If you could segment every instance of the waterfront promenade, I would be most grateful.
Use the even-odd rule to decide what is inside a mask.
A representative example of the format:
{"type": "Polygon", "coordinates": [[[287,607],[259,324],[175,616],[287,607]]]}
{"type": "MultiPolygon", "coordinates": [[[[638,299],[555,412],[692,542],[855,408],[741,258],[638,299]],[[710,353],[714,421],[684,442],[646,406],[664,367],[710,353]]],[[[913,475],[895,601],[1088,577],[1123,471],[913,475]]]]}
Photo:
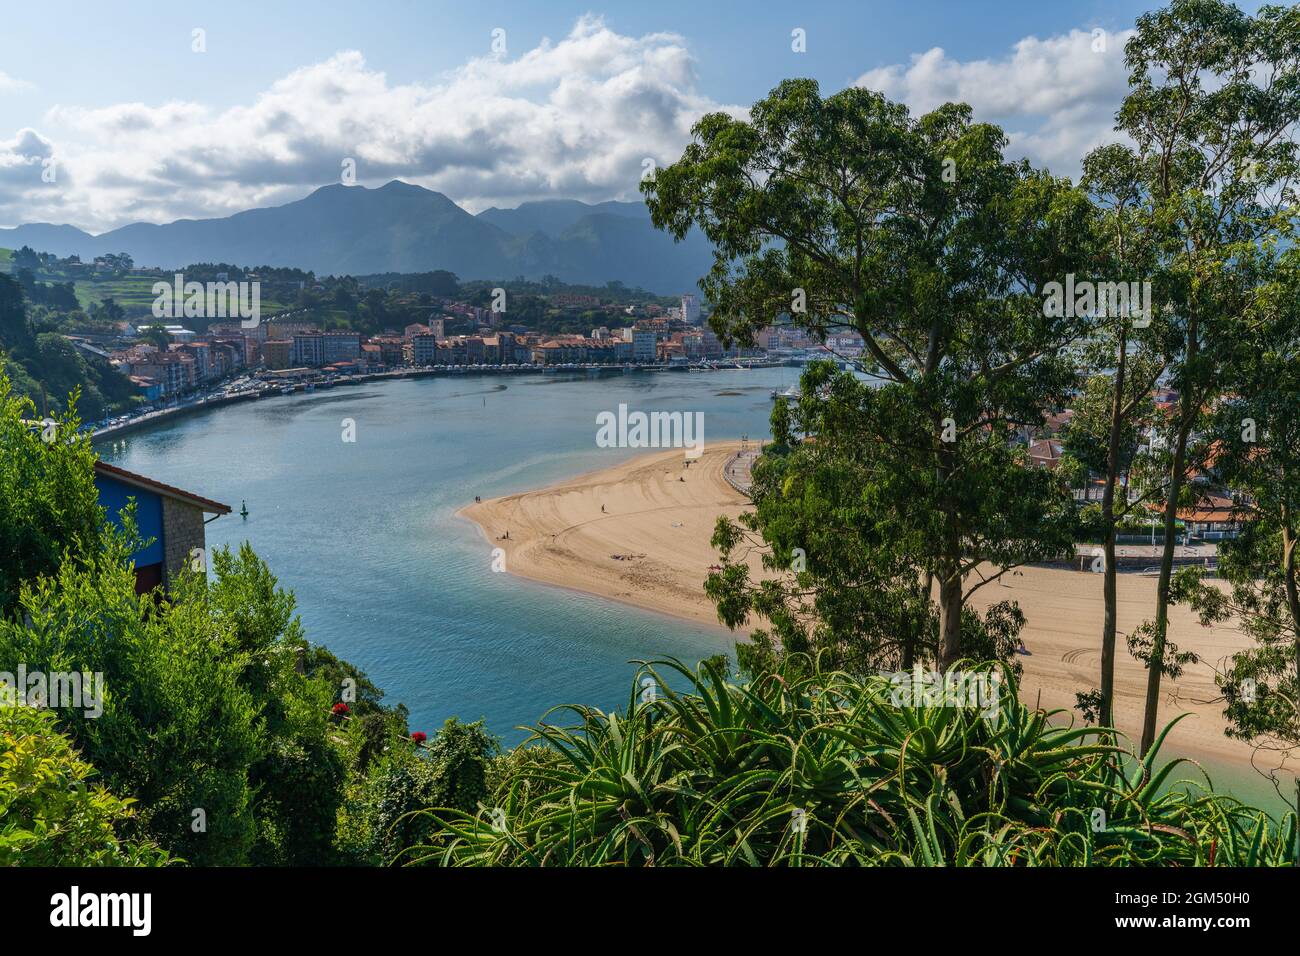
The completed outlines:
{"type": "MultiPolygon", "coordinates": [[[[282,394],[303,392],[309,384],[316,389],[352,386],[374,382],[448,376],[555,374],[585,374],[591,376],[695,371],[716,372],[737,371],[737,366],[694,366],[658,364],[624,365],[566,364],[562,365],[467,366],[461,365],[403,368],[344,376],[331,379],[317,378],[291,384],[258,379],[256,385],[239,393],[185,400],[174,405],[140,414],[120,423],[92,431],[92,441],[105,440],[187,415],[243,401],[273,398],[282,394]]],[[[777,368],[784,363],[762,360],[742,360],[744,369],[777,368]]]]}
{"type": "Polygon", "coordinates": [[[737,491],[747,497],[751,497],[752,477],[752,466],[761,453],[761,449],[756,447],[747,447],[754,443],[745,442],[726,463],[723,470],[723,475],[726,481],[737,491]]]}

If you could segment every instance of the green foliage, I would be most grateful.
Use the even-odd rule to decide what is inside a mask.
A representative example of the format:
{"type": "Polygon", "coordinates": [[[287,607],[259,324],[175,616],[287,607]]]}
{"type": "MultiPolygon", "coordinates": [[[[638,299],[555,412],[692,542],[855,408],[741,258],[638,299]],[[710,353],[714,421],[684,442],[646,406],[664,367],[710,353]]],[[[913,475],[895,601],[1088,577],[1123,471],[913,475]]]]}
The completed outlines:
{"type": "Polygon", "coordinates": [[[256,844],[251,852],[249,862],[256,865],[297,866],[329,865],[337,862],[335,838],[338,811],[342,802],[346,768],[341,752],[323,735],[301,733],[271,738],[267,751],[250,770],[250,780],[256,788],[254,809],[259,830],[256,844]]]}
{"type": "MultiPolygon", "coordinates": [[[[738,628],[754,613],[772,627],[736,651],[743,667],[754,672],[773,653],[827,652],[827,664],[861,674],[877,668],[910,667],[914,660],[939,658],[939,622],[926,581],[940,578],[949,558],[948,534],[959,531],[957,556],[968,581],[961,603],[996,572],[978,572],[982,560],[1004,569],[1026,561],[1051,558],[1070,547],[1075,515],[1059,478],[1043,469],[1027,469],[1003,422],[963,437],[959,472],[945,477],[936,470],[923,411],[919,411],[910,385],[876,387],[819,362],[803,376],[800,403],[789,410],[790,428],[812,437],[759,459],[753,471],[753,510],[734,523],[721,519],[713,540],[723,556],[722,570],[711,574],[705,585],[725,624],[738,628]],[[742,557],[752,549],[760,550],[768,577],[753,583],[742,557]]],[[[987,622],[966,606],[960,608],[964,654],[977,659],[1003,659],[1010,649],[994,654],[988,628],[1002,627],[1002,620],[987,622]]]]}
{"type": "Polygon", "coordinates": [[[74,401],[68,410],[44,425],[37,421],[36,409],[30,401],[12,393],[8,378],[0,371],[0,574],[0,616],[7,615],[16,605],[21,583],[56,571],[66,551],[81,553],[97,549],[103,517],[93,479],[94,454],[87,439],[79,434],[74,401]]]}
{"type": "MultiPolygon", "coordinates": [[[[292,599],[248,545],[212,553],[213,580],[188,572],[174,579],[168,598],[135,595],[132,531],[118,532],[104,524],[93,479],[93,454],[72,413],[58,419],[47,436],[24,421],[32,412],[30,403],[9,394],[0,376],[0,541],[5,559],[0,580],[0,670],[101,672],[106,688],[102,715],[60,710],[57,719],[112,789],[138,799],[140,811],[122,824],[133,837],[149,839],[192,863],[312,865],[335,862],[335,823],[349,773],[364,773],[379,738],[405,732],[405,710],[389,711],[378,704],[383,694],[356,669],[306,642],[292,599]],[[348,678],[359,690],[357,733],[338,735],[330,720],[330,709],[348,678]]],[[[441,797],[471,785],[457,781],[437,792],[441,797]]]]}
{"type": "Polygon", "coordinates": [[[292,593],[281,588],[270,570],[246,541],[236,553],[225,547],[212,551],[210,560],[214,581],[192,576],[173,590],[175,599],[201,602],[209,618],[213,641],[239,669],[238,683],[250,698],[265,732],[265,747],[247,769],[253,796],[252,810],[259,832],[249,862],[268,865],[320,865],[335,862],[334,828],[348,772],[346,756],[333,737],[329,714],[337,687],[325,673],[307,674],[304,661],[312,651],[303,634],[292,593]]]}
{"type": "Polygon", "coordinates": [[[1300,539],[1300,416],[1300,371],[1293,357],[1300,321],[1294,274],[1288,278],[1289,294],[1278,296],[1256,338],[1244,342],[1233,364],[1234,395],[1220,406],[1212,422],[1215,475],[1235,491],[1237,514],[1245,524],[1239,536],[1219,543],[1217,575],[1227,586],[1206,579],[1197,569],[1185,569],[1176,580],[1175,597],[1189,601],[1206,625],[1230,620],[1253,639],[1253,645],[1234,653],[1218,681],[1227,703],[1228,735],[1250,741],[1262,749],[1288,754],[1300,746],[1300,679],[1300,573],[1297,550],[1300,539]]]}
{"type": "Polygon", "coordinates": [[[656,700],[641,702],[637,682],[626,710],[617,714],[571,705],[574,726],[538,725],[534,745],[517,752],[489,804],[473,813],[429,810],[435,836],[415,857],[419,861],[461,866],[713,865],[1206,866],[1290,865],[1296,861],[1297,821],[1290,813],[1279,823],[1207,787],[1167,786],[1180,761],[1157,765],[1158,745],[1140,762],[1093,729],[1056,725],[1062,714],[1030,710],[1016,699],[1014,679],[1004,679],[994,715],[952,706],[894,706],[889,679],[820,671],[809,662],[734,685],[716,668],[689,669],[667,660],[644,670],[658,679],[657,665],[688,679],[690,693],[673,693],[661,679],[656,700]]]}
{"type": "Polygon", "coordinates": [[[1190,475],[1204,466],[1204,448],[1196,448],[1195,433],[1204,426],[1206,415],[1230,389],[1234,357],[1262,319],[1295,230],[1296,176],[1300,169],[1300,153],[1292,131],[1300,116],[1296,78],[1300,57],[1300,8],[1266,5],[1252,15],[1223,0],[1175,0],[1166,7],[1140,16],[1125,49],[1130,89],[1116,115],[1116,126],[1134,145],[1113,147],[1106,162],[1127,172],[1139,196],[1129,245],[1152,249],[1151,282],[1160,308],[1151,329],[1179,395],[1178,408],[1164,422],[1165,453],[1160,457],[1165,511],[1164,553],[1157,588],[1157,606],[1143,652],[1150,664],[1142,740],[1144,749],[1154,740],[1168,626],[1176,509],[1184,504],[1190,475]]]}
{"type": "Polygon", "coordinates": [[[363,780],[351,789],[349,801],[340,818],[340,849],[353,855],[353,862],[381,865],[402,861],[417,847],[430,840],[435,824],[423,811],[432,806],[470,814],[487,798],[489,773],[499,748],[497,741],[487,733],[480,722],[465,724],[452,718],[423,750],[408,741],[394,744],[385,755],[373,763],[363,780]]]}
{"type": "Polygon", "coordinates": [[[332,737],[344,756],[350,780],[365,777],[372,763],[386,752],[394,740],[408,738],[407,709],[403,703],[390,708],[382,704],[384,693],[357,667],[340,659],[323,647],[311,646],[304,656],[303,670],[308,677],[333,690],[327,705],[331,709],[336,703],[345,703],[348,708],[347,721],[339,720],[332,737]]]}
{"type": "MultiPolygon", "coordinates": [[[[1114,395],[1114,375],[1100,374],[1087,378],[1082,393],[1071,401],[1073,416],[1063,432],[1063,443],[1067,454],[1083,467],[1085,473],[1105,475],[1108,468],[1114,395]]],[[[1141,369],[1126,368],[1126,390],[1121,400],[1125,414],[1121,414],[1115,448],[1118,476],[1127,475],[1138,453],[1142,437],[1141,430],[1151,424],[1153,411],[1150,392],[1154,377],[1149,362],[1141,369]]],[[[1121,516],[1132,507],[1125,496],[1121,495],[1115,504],[1117,516],[1121,516]]],[[[1116,358],[1112,352],[1095,361],[1112,361],[1116,358]]]]}
{"type": "MultiPolygon", "coordinates": [[[[306,647],[291,599],[247,545],[237,555],[223,549],[213,553],[214,582],[190,574],[175,582],[169,600],[136,596],[125,537],[107,534],[102,551],[85,558],[69,558],[56,573],[24,587],[17,617],[0,623],[0,669],[101,671],[106,689],[102,716],[60,710],[60,722],[115,791],[133,794],[141,807],[132,829],[196,865],[318,865],[338,862],[334,830],[355,750],[338,737],[329,717],[336,687],[324,676],[299,673],[306,647]]],[[[447,761],[450,782],[433,793],[443,799],[470,786],[456,760],[447,761]]]]}
{"type": "MultiPolygon", "coordinates": [[[[994,125],[975,123],[968,105],[948,104],[917,118],[879,94],[856,86],[823,98],[814,80],[784,81],[740,119],[718,112],[700,119],[680,160],[641,184],[655,224],[680,239],[697,226],[715,246],[715,264],[701,285],[714,307],[710,322],[721,337],[748,342],[777,316],[822,338],[844,328],[859,333],[866,344],[861,370],[879,376],[875,383],[814,365],[804,374],[793,430],[811,436],[815,444],[787,456],[781,494],[784,521],[759,504],[754,530],[783,562],[794,546],[807,551],[812,577],[800,590],[835,591],[824,570],[840,565],[897,601],[928,577],[938,588],[940,658],[947,664],[962,653],[964,578],[985,561],[1002,570],[1069,547],[1071,513],[1060,480],[1028,470],[1008,443],[1014,432],[1041,424],[1045,410],[1062,407],[1077,369],[1066,349],[1084,330],[1084,320],[1046,314],[1042,290],[1086,262],[1093,245],[1095,213],[1084,192],[1029,165],[1004,161],[1005,135],[994,125]],[[818,529],[828,547],[788,538],[795,525],[802,534],[818,529]],[[846,540],[840,535],[862,515],[866,526],[846,540]]],[[[714,583],[725,616],[740,609],[740,572],[714,583]]],[[[793,629],[787,612],[771,621],[783,642],[793,629]]]]}
{"type": "Polygon", "coordinates": [[[7,375],[16,393],[41,403],[41,411],[63,409],[70,412],[77,403],[91,420],[101,417],[110,407],[122,407],[130,402],[134,393],[130,381],[101,359],[83,357],[66,338],[52,330],[45,322],[35,322],[29,314],[28,294],[18,282],[0,273],[0,373],[7,375]]]}
{"type": "Polygon", "coordinates": [[[95,770],[79,756],[69,740],[56,729],[54,713],[0,702],[0,866],[159,866],[167,864],[169,856],[150,843],[125,839],[121,835],[133,814],[132,800],[117,798],[101,785],[89,782],[95,770]]]}
{"type": "Polygon", "coordinates": [[[223,652],[201,604],[192,601],[156,602],[152,596],[137,596],[128,543],[120,535],[108,535],[101,551],[67,559],[54,575],[23,586],[18,615],[0,623],[0,669],[14,671],[21,662],[30,670],[101,672],[106,689],[102,716],[89,716],[82,710],[60,711],[60,722],[114,791],[132,794],[139,802],[141,831],[175,854],[198,864],[232,864],[244,861],[255,833],[248,769],[264,745],[264,732],[249,693],[238,684],[246,660],[223,652]],[[196,809],[206,816],[206,833],[192,830],[196,809]]]}

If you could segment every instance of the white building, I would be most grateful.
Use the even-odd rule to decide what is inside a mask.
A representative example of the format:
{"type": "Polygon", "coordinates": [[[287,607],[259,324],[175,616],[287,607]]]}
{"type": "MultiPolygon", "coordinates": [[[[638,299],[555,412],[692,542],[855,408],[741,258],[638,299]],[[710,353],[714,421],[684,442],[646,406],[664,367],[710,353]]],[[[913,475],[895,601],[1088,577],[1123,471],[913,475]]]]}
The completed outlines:
{"type": "Polygon", "coordinates": [[[682,320],[688,324],[695,325],[699,324],[701,315],[700,305],[696,296],[692,294],[684,294],[681,299],[681,310],[682,320]]]}

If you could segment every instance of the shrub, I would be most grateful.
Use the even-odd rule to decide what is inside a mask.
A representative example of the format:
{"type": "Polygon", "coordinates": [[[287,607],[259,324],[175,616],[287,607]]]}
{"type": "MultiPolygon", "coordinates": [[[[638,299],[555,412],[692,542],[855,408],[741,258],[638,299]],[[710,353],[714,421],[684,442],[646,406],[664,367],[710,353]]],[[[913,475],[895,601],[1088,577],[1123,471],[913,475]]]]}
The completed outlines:
{"type": "Polygon", "coordinates": [[[53,712],[0,704],[0,866],[158,866],[168,863],[168,855],[150,843],[122,839],[118,829],[132,816],[131,800],[118,798],[101,785],[88,782],[94,769],[79,756],[69,740],[56,729],[53,712]]]}
{"type": "Polygon", "coordinates": [[[672,660],[644,666],[660,690],[654,700],[641,701],[639,675],[626,711],[607,714],[589,707],[561,707],[577,719],[571,726],[538,725],[530,748],[517,752],[488,804],[473,812],[431,807],[432,837],[411,859],[450,865],[961,865],[972,866],[1281,865],[1295,862],[1297,822],[1289,813],[1280,824],[1205,785],[1168,786],[1181,760],[1157,765],[1159,742],[1141,762],[1111,740],[1113,731],[1059,724],[1069,713],[1033,710],[1018,702],[1013,675],[998,665],[981,665],[976,672],[1004,674],[1001,692],[989,719],[979,710],[947,706],[895,706],[888,679],[819,671],[806,660],[739,685],[728,682],[720,668],[689,669],[672,660]],[[659,676],[660,669],[686,677],[690,693],[674,693],[659,676]]]}

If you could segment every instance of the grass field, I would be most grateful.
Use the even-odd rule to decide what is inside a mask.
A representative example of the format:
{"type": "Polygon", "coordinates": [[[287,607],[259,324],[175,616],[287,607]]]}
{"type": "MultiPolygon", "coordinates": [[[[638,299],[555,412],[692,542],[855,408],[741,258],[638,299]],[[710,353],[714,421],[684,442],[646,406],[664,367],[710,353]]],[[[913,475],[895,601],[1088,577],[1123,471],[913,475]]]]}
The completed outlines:
{"type": "Polygon", "coordinates": [[[98,279],[79,279],[74,282],[74,290],[78,300],[83,309],[106,298],[112,298],[126,310],[128,317],[149,313],[155,297],[151,290],[156,278],[151,276],[127,276],[98,279]]]}
{"type": "MultiPolygon", "coordinates": [[[[127,320],[135,320],[151,316],[154,299],[153,286],[160,278],[155,275],[129,275],[90,277],[72,279],[74,292],[81,308],[86,311],[95,303],[110,297],[125,310],[127,320]]],[[[261,310],[264,317],[294,308],[294,301],[280,301],[267,293],[264,284],[261,310]]],[[[349,317],[347,312],[319,306],[312,313],[313,319],[327,324],[334,320],[346,321],[349,317]]],[[[36,277],[37,282],[60,283],[69,281],[71,277],[61,272],[41,272],[36,277]]],[[[0,248],[0,273],[12,273],[12,250],[0,248]]]]}
{"type": "MultiPolygon", "coordinates": [[[[158,277],[153,275],[128,275],[79,278],[72,280],[75,294],[82,309],[88,309],[91,305],[110,297],[126,311],[126,318],[139,318],[150,314],[155,297],[152,288],[158,277]]],[[[289,303],[278,302],[271,298],[262,298],[261,307],[264,314],[278,312],[290,307],[289,303]]],[[[70,277],[60,272],[48,273],[42,272],[36,276],[37,282],[54,283],[68,282],[70,277]]],[[[0,272],[12,273],[12,250],[0,249],[0,272]]]]}

